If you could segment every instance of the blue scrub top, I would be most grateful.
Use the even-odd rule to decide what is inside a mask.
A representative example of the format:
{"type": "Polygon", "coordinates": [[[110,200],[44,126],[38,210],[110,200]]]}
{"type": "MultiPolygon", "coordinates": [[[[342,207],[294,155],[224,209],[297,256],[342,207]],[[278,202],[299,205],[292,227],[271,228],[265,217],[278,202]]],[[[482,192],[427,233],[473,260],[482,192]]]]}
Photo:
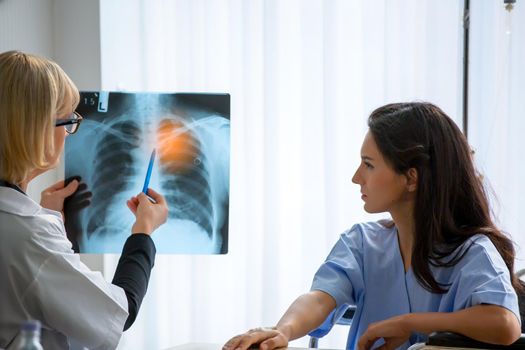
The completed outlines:
{"type": "MultiPolygon", "coordinates": [[[[311,332],[318,336],[326,334],[346,306],[354,304],[357,308],[350,329],[346,349],[355,349],[360,336],[365,332],[369,324],[403,314],[414,312],[450,312],[481,304],[492,304],[504,307],[512,311],[520,320],[517,296],[511,282],[508,269],[499,253],[488,237],[480,234],[469,238],[463,247],[473,244],[465,255],[455,266],[447,268],[430,267],[437,282],[449,284],[447,293],[443,294],[432,293],[424,289],[417,281],[411,267],[406,274],[399,247],[396,227],[386,227],[378,222],[356,224],[342,235],[315,275],[311,289],[323,291],[332,296],[337,304],[336,317],[332,314],[317,332],[311,332]]],[[[414,333],[411,339],[397,349],[406,349],[414,343],[425,341],[426,336],[414,333]]],[[[375,348],[383,343],[377,342],[375,348]]]]}

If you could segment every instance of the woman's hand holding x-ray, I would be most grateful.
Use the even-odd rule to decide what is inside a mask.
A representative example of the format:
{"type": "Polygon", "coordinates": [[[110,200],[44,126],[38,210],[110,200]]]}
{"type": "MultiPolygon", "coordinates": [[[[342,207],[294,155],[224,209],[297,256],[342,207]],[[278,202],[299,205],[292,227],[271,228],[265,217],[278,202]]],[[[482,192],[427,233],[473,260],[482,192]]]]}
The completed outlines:
{"type": "Polygon", "coordinates": [[[128,208],[132,211],[136,218],[136,220],[132,227],[132,233],[144,233],[149,235],[167,221],[168,209],[165,198],[160,194],[148,187],[148,195],[141,192],[138,196],[134,196],[127,201],[128,208]],[[147,196],[151,197],[156,203],[151,202],[147,196]]]}
{"type": "Polygon", "coordinates": [[[41,192],[41,201],[40,203],[42,207],[60,212],[63,214],[64,200],[68,197],[72,195],[78,189],[79,183],[77,180],[72,180],[66,187],[64,180],[62,180],[47,188],[41,192]]]}

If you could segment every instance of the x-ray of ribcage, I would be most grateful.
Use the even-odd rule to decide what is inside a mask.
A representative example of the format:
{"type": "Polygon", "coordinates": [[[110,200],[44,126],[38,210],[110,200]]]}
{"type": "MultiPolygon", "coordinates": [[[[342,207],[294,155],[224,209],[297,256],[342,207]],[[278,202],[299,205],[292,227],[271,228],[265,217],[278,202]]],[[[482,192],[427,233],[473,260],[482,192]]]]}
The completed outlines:
{"type": "Polygon", "coordinates": [[[206,254],[227,253],[228,242],[230,143],[230,98],[228,94],[168,94],[146,93],[83,92],[77,110],[84,118],[77,133],[67,137],[65,153],[66,179],[79,178],[84,186],[65,202],[66,230],[75,250],[84,253],[120,253],[125,241],[130,234],[135,217],[126,205],[126,200],[140,192],[143,186],[152,150],[157,150],[149,187],[165,195],[169,208],[168,221],[153,233],[152,237],[159,253],[206,254]]]}

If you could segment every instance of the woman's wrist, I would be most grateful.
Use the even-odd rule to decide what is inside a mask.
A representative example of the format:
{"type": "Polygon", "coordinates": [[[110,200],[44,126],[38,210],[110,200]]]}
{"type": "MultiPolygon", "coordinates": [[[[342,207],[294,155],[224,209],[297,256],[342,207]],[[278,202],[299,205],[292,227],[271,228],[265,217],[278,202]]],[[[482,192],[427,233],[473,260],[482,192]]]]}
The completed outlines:
{"type": "Polygon", "coordinates": [[[152,225],[142,222],[135,222],[132,227],[132,231],[131,229],[132,234],[136,234],[140,233],[150,235],[153,231],[152,225]]]}
{"type": "Polygon", "coordinates": [[[290,325],[285,324],[281,325],[278,324],[274,329],[275,329],[284,335],[288,341],[291,339],[292,335],[292,326],[290,325]]]}

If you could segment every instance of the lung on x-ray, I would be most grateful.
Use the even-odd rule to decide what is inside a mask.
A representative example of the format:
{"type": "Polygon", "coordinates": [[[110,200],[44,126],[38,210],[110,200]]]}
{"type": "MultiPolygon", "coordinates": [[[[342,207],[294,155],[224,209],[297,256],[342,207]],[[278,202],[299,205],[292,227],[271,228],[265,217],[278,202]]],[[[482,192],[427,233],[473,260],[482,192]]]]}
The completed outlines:
{"type": "Polygon", "coordinates": [[[225,254],[228,248],[230,142],[230,94],[82,92],[77,112],[84,117],[78,132],[66,138],[65,155],[66,181],[80,177],[81,186],[73,196],[67,199],[64,207],[66,231],[75,251],[82,253],[121,253],[124,242],[130,234],[135,218],[126,205],[126,200],[142,191],[151,154],[154,148],[156,153],[149,186],[164,195],[168,203],[169,213],[167,222],[152,234],[158,253],[179,254],[225,254]]]}

